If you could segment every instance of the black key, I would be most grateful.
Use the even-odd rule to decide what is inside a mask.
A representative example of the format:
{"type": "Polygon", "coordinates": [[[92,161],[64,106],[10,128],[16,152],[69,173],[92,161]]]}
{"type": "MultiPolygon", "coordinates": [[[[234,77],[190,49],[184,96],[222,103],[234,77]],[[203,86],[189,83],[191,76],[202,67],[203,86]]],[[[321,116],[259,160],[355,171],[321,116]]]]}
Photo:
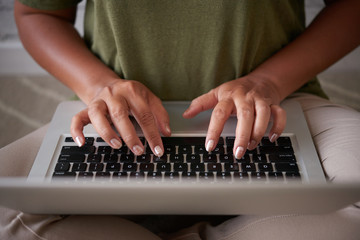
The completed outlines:
{"type": "Polygon", "coordinates": [[[73,138],[71,137],[66,137],[65,140],[65,142],[74,142],[73,138]]]}
{"type": "Polygon", "coordinates": [[[180,145],[178,148],[178,153],[181,154],[192,154],[192,149],[191,145],[180,145]]]}
{"type": "Polygon", "coordinates": [[[103,171],[104,167],[104,164],[102,163],[90,163],[89,170],[90,171],[103,171]]]}
{"type": "Polygon", "coordinates": [[[94,175],[94,173],[92,172],[79,172],[78,179],[79,180],[92,180],[94,175]]]}
{"type": "Polygon", "coordinates": [[[226,137],[226,145],[232,147],[234,146],[235,136],[230,136],[226,137]]]}
{"type": "Polygon", "coordinates": [[[191,163],[200,163],[200,155],[187,155],[186,160],[186,162],[191,163]]]}
{"type": "Polygon", "coordinates": [[[231,174],[228,172],[218,172],[216,173],[218,182],[220,180],[224,180],[222,181],[227,180],[227,181],[231,180],[231,174]]]}
{"type": "Polygon", "coordinates": [[[92,163],[97,163],[101,162],[102,156],[99,154],[89,154],[87,160],[87,162],[92,163]]]}
{"type": "Polygon", "coordinates": [[[265,163],[267,162],[266,155],[264,154],[256,154],[252,155],[253,162],[261,163],[265,163]]]}
{"type": "Polygon", "coordinates": [[[122,180],[127,179],[127,172],[114,172],[112,176],[112,179],[115,180],[122,180]]]}
{"type": "Polygon", "coordinates": [[[70,155],[66,154],[63,154],[59,156],[58,162],[84,162],[85,160],[85,155],[83,154],[74,154],[70,155]]]}
{"type": "Polygon", "coordinates": [[[160,172],[148,172],[147,177],[147,179],[154,180],[161,180],[162,178],[162,173],[160,172]]]}
{"type": "Polygon", "coordinates": [[[182,179],[187,180],[196,180],[197,175],[196,174],[195,172],[183,172],[182,175],[182,179]]]}
{"type": "Polygon", "coordinates": [[[282,172],[298,172],[299,170],[299,169],[296,163],[275,163],[275,167],[277,171],[282,172]]]}
{"type": "Polygon", "coordinates": [[[190,169],[192,170],[190,171],[197,172],[203,172],[205,171],[205,167],[204,163],[192,163],[190,169]]]}
{"type": "Polygon", "coordinates": [[[248,174],[246,173],[248,172],[234,172],[234,180],[248,180],[249,178],[248,174]]]}
{"type": "Polygon", "coordinates": [[[205,137],[162,137],[163,144],[166,145],[190,145],[188,146],[195,145],[204,145],[205,143],[205,137]]]}
{"type": "Polygon", "coordinates": [[[258,163],[258,167],[260,172],[272,172],[273,170],[272,164],[266,163],[258,163]]]}
{"type": "Polygon", "coordinates": [[[214,154],[204,154],[203,157],[203,162],[208,163],[216,163],[217,161],[217,156],[214,154]]]}
{"type": "Polygon", "coordinates": [[[139,163],[150,163],[151,159],[151,155],[149,154],[144,154],[136,157],[136,161],[139,163]]]}
{"type": "Polygon", "coordinates": [[[184,158],[183,154],[171,154],[170,157],[170,162],[182,162],[180,163],[184,162],[184,158]]]}
{"type": "Polygon", "coordinates": [[[179,178],[179,173],[177,172],[165,172],[164,175],[164,177],[171,179],[176,180],[179,178]]]}
{"type": "Polygon", "coordinates": [[[211,153],[214,154],[224,154],[224,149],[223,145],[220,145],[218,144],[211,153]]]}
{"type": "Polygon", "coordinates": [[[110,180],[110,176],[111,176],[110,172],[97,172],[96,175],[95,179],[98,180],[105,180],[109,181],[110,180]]]}
{"type": "Polygon", "coordinates": [[[113,153],[116,154],[128,154],[128,150],[129,150],[127,146],[125,145],[124,144],[121,148],[117,149],[113,149],[113,153]]]}
{"type": "Polygon", "coordinates": [[[119,171],[121,166],[121,164],[119,163],[107,163],[106,167],[106,171],[119,171]]]}
{"type": "Polygon", "coordinates": [[[174,163],[174,171],[179,172],[187,172],[188,170],[188,164],[186,163],[174,163]]]}
{"type": "Polygon", "coordinates": [[[75,172],[81,172],[86,171],[87,165],[89,164],[83,163],[74,163],[72,167],[72,171],[75,172]]]}
{"type": "Polygon", "coordinates": [[[171,168],[171,164],[169,163],[158,163],[157,166],[157,171],[160,172],[158,171],[163,172],[170,172],[171,168]]]}
{"type": "Polygon", "coordinates": [[[130,175],[130,179],[143,180],[145,179],[145,173],[143,172],[131,172],[130,175]]]}
{"type": "Polygon", "coordinates": [[[203,154],[207,153],[206,149],[204,145],[196,145],[194,149],[194,153],[197,154],[203,154]]]}
{"type": "Polygon", "coordinates": [[[279,137],[277,140],[277,144],[280,146],[291,146],[291,141],[290,137],[279,137]]]}
{"type": "Polygon", "coordinates": [[[66,162],[60,162],[56,164],[55,169],[56,172],[67,172],[70,168],[70,163],[66,162]]]}
{"type": "Polygon", "coordinates": [[[214,176],[213,172],[200,172],[199,175],[199,179],[202,180],[214,180],[214,176]]]}
{"type": "Polygon", "coordinates": [[[140,166],[140,171],[143,172],[153,172],[154,170],[154,164],[152,163],[141,163],[140,166]]]}
{"type": "Polygon", "coordinates": [[[131,163],[133,163],[135,158],[135,155],[131,154],[122,154],[120,157],[120,162],[131,163]]]}
{"type": "Polygon", "coordinates": [[[163,155],[160,157],[154,156],[153,161],[155,163],[166,163],[167,161],[167,155],[163,154],[165,155],[163,155]]]}
{"type": "Polygon", "coordinates": [[[256,167],[254,163],[241,163],[243,173],[244,172],[256,172],[256,167]]]}
{"type": "Polygon", "coordinates": [[[94,146],[84,146],[80,147],[74,146],[63,146],[61,152],[62,155],[77,154],[87,154],[94,153],[96,149],[94,146]]]}
{"type": "Polygon", "coordinates": [[[54,172],[53,175],[54,178],[63,178],[61,177],[68,178],[75,178],[76,174],[75,172],[66,172],[60,171],[62,172],[54,172]]]}
{"type": "Polygon", "coordinates": [[[266,174],[263,172],[251,172],[250,175],[251,173],[251,177],[253,181],[256,180],[262,180],[262,181],[266,180],[266,174]]]}
{"type": "Polygon", "coordinates": [[[99,146],[98,149],[97,153],[100,154],[110,154],[112,152],[112,148],[109,146],[99,146]]]}
{"type": "Polygon", "coordinates": [[[286,172],[286,179],[289,180],[300,180],[301,178],[300,173],[298,172],[286,172]]]}
{"type": "Polygon", "coordinates": [[[290,153],[288,154],[270,154],[268,155],[270,163],[271,162],[288,162],[286,163],[296,162],[296,159],[294,154],[290,153]]]}
{"type": "Polygon", "coordinates": [[[176,149],[174,145],[164,145],[164,154],[174,154],[176,153],[176,149]]]}
{"type": "Polygon", "coordinates": [[[208,163],[207,166],[208,171],[211,172],[222,172],[222,165],[219,163],[208,163]]]}
{"type": "Polygon", "coordinates": [[[237,163],[225,163],[224,166],[225,171],[228,172],[239,172],[239,164],[237,163]]]}
{"type": "Polygon", "coordinates": [[[104,162],[110,162],[114,163],[118,161],[118,155],[116,154],[105,154],[104,157],[104,162]]]}
{"type": "Polygon", "coordinates": [[[267,137],[263,137],[261,141],[261,145],[264,146],[274,146],[277,144],[274,142],[270,142],[270,139],[267,137]]]}
{"type": "Polygon", "coordinates": [[[234,162],[234,158],[232,154],[220,154],[219,157],[220,162],[225,163],[232,163],[234,162]]]}
{"type": "Polygon", "coordinates": [[[269,154],[279,154],[288,153],[292,153],[294,152],[292,147],[290,146],[260,146],[259,149],[262,154],[268,153],[269,154]]]}
{"type": "Polygon", "coordinates": [[[250,163],[250,155],[246,154],[240,159],[236,159],[237,162],[242,163],[250,163]]]}
{"type": "Polygon", "coordinates": [[[94,139],[95,141],[94,137],[85,137],[85,141],[84,145],[88,146],[92,146],[94,143],[94,139]]]}
{"type": "Polygon", "coordinates": [[[130,172],[136,172],[137,170],[137,164],[135,163],[124,163],[123,166],[123,171],[130,172]]]}
{"type": "Polygon", "coordinates": [[[269,172],[268,177],[269,175],[269,180],[274,181],[282,181],[284,180],[282,172],[269,172]]]}
{"type": "Polygon", "coordinates": [[[96,142],[105,142],[101,137],[97,137],[96,140],[96,142]]]}

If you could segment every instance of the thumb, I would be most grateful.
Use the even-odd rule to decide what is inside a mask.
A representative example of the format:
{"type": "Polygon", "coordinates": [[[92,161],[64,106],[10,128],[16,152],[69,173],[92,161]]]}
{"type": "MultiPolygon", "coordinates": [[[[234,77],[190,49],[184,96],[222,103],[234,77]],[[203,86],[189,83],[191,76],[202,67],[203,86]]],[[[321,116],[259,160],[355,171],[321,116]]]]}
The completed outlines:
{"type": "Polygon", "coordinates": [[[192,118],[194,117],[201,112],[204,111],[214,108],[218,102],[218,101],[214,93],[214,91],[211,91],[198,97],[193,100],[190,105],[188,109],[187,108],[183,114],[184,119],[185,118],[192,118]]]}

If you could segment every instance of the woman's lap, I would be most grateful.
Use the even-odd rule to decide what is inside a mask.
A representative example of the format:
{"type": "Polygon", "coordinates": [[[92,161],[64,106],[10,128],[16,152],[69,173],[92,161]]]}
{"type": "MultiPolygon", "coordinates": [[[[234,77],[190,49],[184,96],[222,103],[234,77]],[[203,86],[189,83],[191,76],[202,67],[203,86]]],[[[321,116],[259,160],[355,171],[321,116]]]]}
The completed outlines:
{"type": "MultiPolygon", "coordinates": [[[[226,221],[220,225],[214,226],[203,222],[169,235],[161,235],[164,237],[176,239],[233,239],[259,239],[263,238],[294,239],[302,239],[306,238],[315,239],[354,239],[360,235],[360,209],[355,206],[350,206],[337,212],[321,215],[291,215],[266,217],[262,216],[239,216],[226,221]]],[[[342,106],[336,105],[326,100],[307,94],[293,94],[292,98],[300,102],[302,106],[324,169],[330,180],[335,182],[346,181],[360,181],[360,113],[342,106]]],[[[97,239],[102,236],[108,239],[112,237],[119,239],[158,239],[158,237],[140,225],[119,216],[67,216],[35,215],[25,214],[17,211],[4,208],[0,208],[0,238],[9,239],[25,238],[30,239],[76,239],[85,237],[97,239]]],[[[46,126],[37,131],[0,150],[1,167],[0,176],[26,176],[31,166],[45,133],[46,126]]]]}

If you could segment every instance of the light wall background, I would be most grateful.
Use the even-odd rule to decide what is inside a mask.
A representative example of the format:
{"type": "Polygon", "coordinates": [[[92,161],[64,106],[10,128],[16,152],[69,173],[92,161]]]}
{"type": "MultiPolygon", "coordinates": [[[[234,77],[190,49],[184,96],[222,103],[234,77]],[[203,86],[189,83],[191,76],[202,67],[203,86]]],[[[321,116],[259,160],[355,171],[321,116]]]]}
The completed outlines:
{"type": "MultiPolygon", "coordinates": [[[[64,86],[38,66],[26,52],[23,48],[19,39],[13,17],[13,4],[14,0],[0,0],[0,148],[49,122],[53,114],[58,103],[71,98],[74,94],[64,86]]],[[[360,111],[360,48],[357,49],[328,69],[319,75],[320,80],[323,87],[330,97],[331,100],[338,103],[345,104],[360,111]]],[[[307,22],[310,22],[314,17],[324,6],[323,0],[305,0],[306,4],[307,22]]],[[[83,32],[82,28],[85,0],[78,7],[76,26],[80,33],[83,32]]]]}

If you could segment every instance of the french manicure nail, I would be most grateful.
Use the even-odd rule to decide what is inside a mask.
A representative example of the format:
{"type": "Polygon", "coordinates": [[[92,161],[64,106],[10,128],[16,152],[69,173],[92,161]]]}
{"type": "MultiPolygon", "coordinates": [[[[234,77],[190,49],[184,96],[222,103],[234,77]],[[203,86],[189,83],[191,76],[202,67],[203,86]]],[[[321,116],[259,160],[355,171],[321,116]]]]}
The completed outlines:
{"type": "Polygon", "coordinates": [[[270,140],[270,142],[275,142],[275,141],[278,137],[278,135],[274,133],[271,137],[270,140]]]}
{"type": "Polygon", "coordinates": [[[111,139],[110,142],[112,146],[114,149],[118,149],[122,147],[122,145],[120,141],[114,138],[115,139],[111,139]]]}
{"type": "Polygon", "coordinates": [[[154,149],[155,153],[155,155],[159,157],[163,155],[163,151],[160,146],[156,146],[154,149]]]}
{"type": "Polygon", "coordinates": [[[136,146],[132,146],[134,147],[132,148],[134,153],[136,154],[134,155],[141,155],[143,152],[143,148],[138,145],[134,145],[136,146]]]}
{"type": "Polygon", "coordinates": [[[238,159],[240,159],[244,152],[244,148],[240,146],[238,147],[237,148],[235,154],[235,158],[238,159]]]}
{"type": "Polygon", "coordinates": [[[81,148],[82,144],[80,140],[80,137],[77,136],[75,139],[75,141],[79,148],[80,146],[81,148]]]}
{"type": "Polygon", "coordinates": [[[213,149],[214,145],[214,140],[209,140],[206,145],[206,149],[208,153],[209,152],[213,149]]]}

